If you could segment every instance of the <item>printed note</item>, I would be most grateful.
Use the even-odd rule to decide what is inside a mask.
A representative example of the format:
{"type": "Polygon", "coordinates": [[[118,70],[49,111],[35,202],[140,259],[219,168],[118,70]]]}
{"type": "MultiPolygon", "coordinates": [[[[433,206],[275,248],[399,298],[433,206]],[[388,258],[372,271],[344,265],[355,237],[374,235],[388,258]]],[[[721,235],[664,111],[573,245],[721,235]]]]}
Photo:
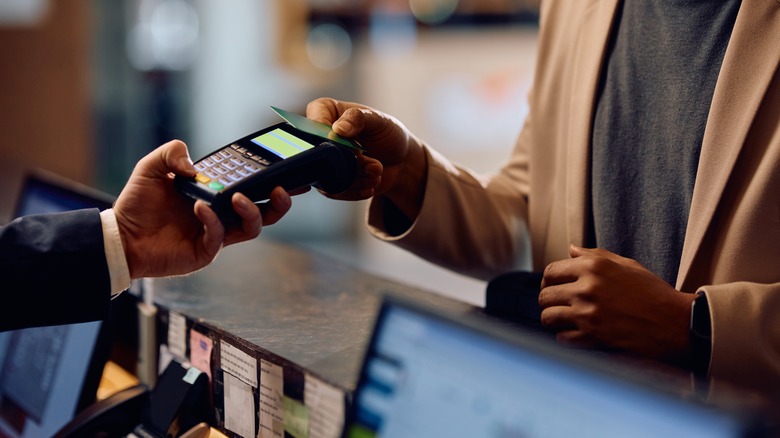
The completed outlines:
{"type": "Polygon", "coordinates": [[[221,359],[221,368],[227,373],[229,373],[254,387],[258,386],[257,377],[257,362],[255,358],[245,353],[234,346],[221,339],[220,345],[221,359]]]}
{"type": "Polygon", "coordinates": [[[261,368],[259,406],[259,438],[284,438],[283,390],[283,369],[282,367],[261,359],[261,368]]]}
{"type": "Polygon", "coordinates": [[[309,411],[309,438],[338,438],[341,434],[342,428],[344,424],[344,396],[343,391],[311,375],[305,374],[304,402],[309,411]]]}
{"type": "Polygon", "coordinates": [[[169,352],[181,361],[186,361],[186,318],[180,314],[173,311],[169,312],[168,325],[168,340],[169,352]]]}

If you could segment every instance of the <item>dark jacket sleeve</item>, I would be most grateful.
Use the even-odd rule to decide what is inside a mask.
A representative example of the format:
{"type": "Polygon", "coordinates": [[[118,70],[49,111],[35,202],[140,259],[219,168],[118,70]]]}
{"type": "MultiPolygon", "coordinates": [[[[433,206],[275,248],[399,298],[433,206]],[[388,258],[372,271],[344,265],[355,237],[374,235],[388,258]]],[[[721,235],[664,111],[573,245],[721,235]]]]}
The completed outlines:
{"type": "Polygon", "coordinates": [[[3,304],[0,308],[0,331],[27,327],[92,321],[107,318],[110,305],[110,279],[104,249],[101,223],[98,209],[87,209],[61,213],[32,215],[17,219],[0,229],[0,274],[3,280],[3,304]]]}

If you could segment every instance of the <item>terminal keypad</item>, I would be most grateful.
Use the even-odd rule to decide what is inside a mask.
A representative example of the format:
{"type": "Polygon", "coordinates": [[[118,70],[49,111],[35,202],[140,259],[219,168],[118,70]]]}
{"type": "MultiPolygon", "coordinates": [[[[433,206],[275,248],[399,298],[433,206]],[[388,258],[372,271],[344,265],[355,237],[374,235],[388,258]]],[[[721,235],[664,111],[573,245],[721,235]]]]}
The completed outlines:
{"type": "Polygon", "coordinates": [[[205,185],[211,189],[217,191],[223,190],[262,170],[271,165],[271,162],[259,155],[239,145],[232,144],[193,164],[198,173],[195,177],[196,181],[205,185]]]}

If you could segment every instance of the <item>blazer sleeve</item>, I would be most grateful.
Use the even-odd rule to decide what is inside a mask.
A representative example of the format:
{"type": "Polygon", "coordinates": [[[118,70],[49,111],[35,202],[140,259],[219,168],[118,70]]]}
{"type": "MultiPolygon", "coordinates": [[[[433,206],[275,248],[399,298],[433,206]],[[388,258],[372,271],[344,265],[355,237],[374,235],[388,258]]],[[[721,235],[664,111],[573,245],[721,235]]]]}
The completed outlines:
{"type": "Polygon", "coordinates": [[[765,391],[780,393],[780,323],[777,318],[780,307],[780,283],[770,284],[762,284],[750,282],[736,282],[727,284],[704,286],[699,289],[707,294],[711,316],[712,340],[712,353],[709,374],[716,380],[720,379],[735,382],[765,391]]]}
{"type": "Polygon", "coordinates": [[[486,280],[506,271],[531,269],[531,250],[527,201],[528,187],[527,156],[521,136],[509,161],[497,175],[481,175],[450,161],[432,148],[426,145],[428,167],[423,203],[419,214],[413,223],[399,231],[392,224],[392,206],[381,196],[374,197],[367,207],[367,227],[375,237],[396,245],[440,266],[477,278],[486,280]]]}
{"type": "Polygon", "coordinates": [[[4,280],[4,305],[0,307],[0,331],[37,326],[84,322],[102,319],[108,316],[110,305],[110,278],[104,250],[101,223],[98,209],[86,209],[61,213],[34,215],[19,218],[0,229],[0,274],[4,280]]]}

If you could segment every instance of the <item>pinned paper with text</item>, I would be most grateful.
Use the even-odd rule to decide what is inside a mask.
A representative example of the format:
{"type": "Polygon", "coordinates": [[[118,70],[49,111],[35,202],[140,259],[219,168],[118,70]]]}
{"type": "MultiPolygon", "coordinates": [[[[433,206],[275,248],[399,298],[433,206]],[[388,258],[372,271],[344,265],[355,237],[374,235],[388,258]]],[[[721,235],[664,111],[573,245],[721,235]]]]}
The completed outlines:
{"type": "Polygon", "coordinates": [[[344,395],[341,390],[311,375],[305,374],[304,402],[308,409],[309,421],[309,438],[336,438],[340,437],[344,421],[345,412],[344,407],[344,395]]]}
{"type": "Polygon", "coordinates": [[[261,359],[261,372],[259,394],[259,438],[284,438],[283,392],[284,386],[283,369],[282,367],[261,359]]]}
{"type": "Polygon", "coordinates": [[[187,359],[186,354],[186,345],[187,341],[186,330],[186,318],[181,314],[171,311],[168,318],[168,340],[169,352],[181,361],[185,361],[187,359]]]}
{"type": "Polygon", "coordinates": [[[220,365],[223,370],[242,380],[253,387],[258,387],[257,376],[257,362],[255,358],[240,350],[236,347],[222,340],[220,342],[221,361],[220,365]]]}

